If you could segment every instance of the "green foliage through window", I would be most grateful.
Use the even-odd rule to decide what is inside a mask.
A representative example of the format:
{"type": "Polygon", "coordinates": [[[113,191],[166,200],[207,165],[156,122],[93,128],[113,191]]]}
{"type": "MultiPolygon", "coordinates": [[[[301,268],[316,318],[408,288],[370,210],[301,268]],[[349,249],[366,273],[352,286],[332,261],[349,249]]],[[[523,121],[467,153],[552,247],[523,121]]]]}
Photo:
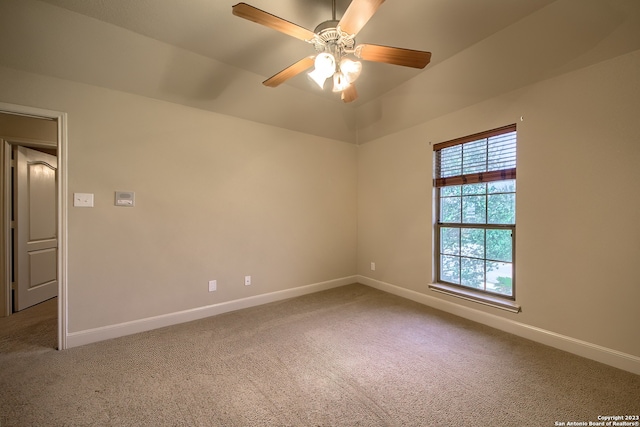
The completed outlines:
{"type": "Polygon", "coordinates": [[[436,237],[439,244],[437,280],[510,298],[514,296],[514,253],[516,210],[515,152],[516,140],[515,127],[510,127],[503,133],[490,131],[490,136],[453,145],[446,144],[445,148],[436,151],[436,179],[442,178],[437,185],[438,216],[436,230],[436,237]],[[505,176],[507,171],[513,179],[498,179],[505,176]]]}

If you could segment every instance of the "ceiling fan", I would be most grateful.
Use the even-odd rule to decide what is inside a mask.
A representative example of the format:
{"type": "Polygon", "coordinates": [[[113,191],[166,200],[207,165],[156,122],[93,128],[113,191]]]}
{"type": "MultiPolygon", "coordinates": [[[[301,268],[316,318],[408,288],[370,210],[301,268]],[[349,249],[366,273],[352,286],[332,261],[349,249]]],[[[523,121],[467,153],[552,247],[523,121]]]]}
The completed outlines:
{"type": "Polygon", "coordinates": [[[385,0],[353,0],[340,20],[336,20],[335,0],[333,0],[333,18],[321,23],[312,31],[302,27],[245,3],[239,3],[232,7],[232,13],[237,16],[260,24],[314,45],[317,54],[303,58],[263,82],[264,86],[275,87],[314,66],[314,70],[307,74],[323,89],[327,80],[333,78],[333,92],[341,92],[341,99],[345,102],[352,102],[358,97],[354,82],[361,73],[362,63],[349,59],[348,54],[362,60],[385,63],[422,69],[429,63],[431,56],[429,52],[370,44],[355,44],[355,37],[385,0]]]}

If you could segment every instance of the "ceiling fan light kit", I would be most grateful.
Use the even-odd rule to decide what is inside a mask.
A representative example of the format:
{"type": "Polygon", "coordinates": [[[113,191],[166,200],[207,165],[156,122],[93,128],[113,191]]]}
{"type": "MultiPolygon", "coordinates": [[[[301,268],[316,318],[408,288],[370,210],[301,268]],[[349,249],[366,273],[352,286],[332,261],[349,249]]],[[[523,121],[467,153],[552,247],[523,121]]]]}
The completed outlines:
{"type": "Polygon", "coordinates": [[[322,90],[327,79],[333,76],[333,92],[341,92],[349,86],[358,76],[352,72],[349,79],[347,75],[349,67],[353,70],[356,62],[348,59],[345,55],[354,53],[355,35],[350,35],[340,30],[339,21],[333,19],[322,23],[316,27],[314,37],[308,42],[313,44],[317,52],[321,52],[316,56],[315,68],[312,72],[308,73],[309,77],[318,84],[322,90]],[[318,79],[319,75],[325,76],[321,83],[318,79]]]}
{"type": "Polygon", "coordinates": [[[332,76],[336,73],[336,64],[335,57],[331,54],[326,52],[322,52],[315,57],[314,64],[314,70],[307,75],[322,89],[324,88],[324,85],[327,79],[332,76]]]}
{"type": "Polygon", "coordinates": [[[346,88],[350,86],[351,82],[350,83],[346,77],[345,77],[343,73],[339,72],[338,72],[334,74],[333,79],[334,84],[333,88],[333,92],[341,92],[345,90],[346,88]]]}
{"type": "Polygon", "coordinates": [[[347,54],[366,61],[386,63],[423,69],[429,62],[432,53],[422,51],[368,44],[355,45],[355,36],[373,15],[385,0],[353,0],[339,21],[335,19],[335,0],[333,0],[333,18],[318,25],[313,32],[276,16],[244,3],[239,3],[232,7],[232,13],[237,16],[258,23],[314,45],[317,55],[304,58],[264,81],[264,85],[274,87],[314,66],[313,70],[307,75],[323,90],[326,80],[333,77],[333,92],[341,92],[341,98],[346,104],[358,98],[354,83],[362,71],[362,63],[348,58],[347,54]]]}

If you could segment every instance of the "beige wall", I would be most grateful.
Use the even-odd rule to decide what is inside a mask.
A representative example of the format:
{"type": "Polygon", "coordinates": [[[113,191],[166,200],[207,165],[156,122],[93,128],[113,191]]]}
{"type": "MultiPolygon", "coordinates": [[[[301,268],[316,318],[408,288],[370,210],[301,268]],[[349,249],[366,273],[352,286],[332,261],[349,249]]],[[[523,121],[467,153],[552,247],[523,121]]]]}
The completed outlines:
{"type": "Polygon", "coordinates": [[[637,196],[640,179],[640,80],[640,50],[632,53],[545,81],[362,145],[358,154],[358,273],[367,277],[487,312],[539,328],[640,357],[640,343],[638,339],[640,283],[637,266],[640,255],[640,201],[637,196]],[[517,302],[522,305],[522,313],[513,314],[429,291],[427,286],[432,278],[432,153],[430,144],[511,123],[518,123],[517,265],[517,302]],[[371,261],[376,262],[376,271],[369,270],[371,261]]]}
{"type": "Polygon", "coordinates": [[[68,200],[68,250],[69,333],[145,318],[354,275],[356,267],[356,145],[308,135],[116,91],[0,68],[0,90],[3,102],[35,106],[68,113],[68,192],[95,193],[95,208],[73,208],[68,200]],[[136,191],[135,208],[114,207],[114,194],[117,190],[136,191]],[[210,279],[218,279],[218,291],[210,294],[206,286],[210,279]],[[244,275],[252,275],[253,284],[247,288],[243,283],[244,275]]]}
{"type": "Polygon", "coordinates": [[[69,192],[95,193],[95,208],[69,208],[68,249],[69,332],[75,333],[358,274],[527,325],[640,357],[638,336],[640,281],[634,267],[640,257],[640,204],[634,197],[640,177],[639,51],[609,59],[636,48],[637,14],[614,14],[599,2],[580,16],[588,23],[605,8],[604,26],[580,25],[578,48],[553,49],[553,73],[567,72],[559,77],[533,84],[547,75],[534,66],[542,61],[525,46],[514,47],[549,18],[556,24],[548,33],[551,41],[562,39],[574,2],[556,2],[520,23],[492,36],[371,103],[354,110],[289,87],[252,89],[260,77],[100,22],[32,0],[0,1],[0,101],[68,113],[69,192]],[[519,125],[517,264],[517,296],[523,312],[517,315],[429,292],[427,285],[432,277],[432,201],[430,144],[515,122],[519,125]],[[500,69],[505,76],[490,88],[483,84],[496,69],[494,62],[483,62],[484,73],[461,73],[498,50],[515,53],[500,69]],[[135,209],[113,207],[115,190],[136,191],[135,209]],[[509,92],[525,80],[530,86],[478,104],[491,94],[509,92]],[[207,293],[209,279],[218,279],[218,292],[207,293]],[[243,276],[252,274],[253,286],[244,287],[243,276]],[[368,141],[359,147],[342,141],[368,141]]]}
{"type": "Polygon", "coordinates": [[[20,140],[28,140],[39,144],[56,147],[58,135],[57,126],[57,122],[53,120],[10,114],[0,112],[0,137],[7,139],[11,139],[16,138],[20,140]]]}

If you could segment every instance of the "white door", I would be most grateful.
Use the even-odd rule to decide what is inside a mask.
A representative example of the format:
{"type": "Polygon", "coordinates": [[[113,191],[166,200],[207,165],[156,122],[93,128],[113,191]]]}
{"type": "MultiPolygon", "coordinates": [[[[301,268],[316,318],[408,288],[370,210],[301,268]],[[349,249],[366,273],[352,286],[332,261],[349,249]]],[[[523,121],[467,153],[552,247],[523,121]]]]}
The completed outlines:
{"type": "Polygon", "coordinates": [[[14,270],[15,274],[14,291],[14,311],[19,311],[56,296],[58,292],[57,273],[57,210],[56,183],[57,157],[24,147],[16,147],[16,175],[14,183],[14,212],[16,223],[16,234],[14,242],[14,270]]]}

